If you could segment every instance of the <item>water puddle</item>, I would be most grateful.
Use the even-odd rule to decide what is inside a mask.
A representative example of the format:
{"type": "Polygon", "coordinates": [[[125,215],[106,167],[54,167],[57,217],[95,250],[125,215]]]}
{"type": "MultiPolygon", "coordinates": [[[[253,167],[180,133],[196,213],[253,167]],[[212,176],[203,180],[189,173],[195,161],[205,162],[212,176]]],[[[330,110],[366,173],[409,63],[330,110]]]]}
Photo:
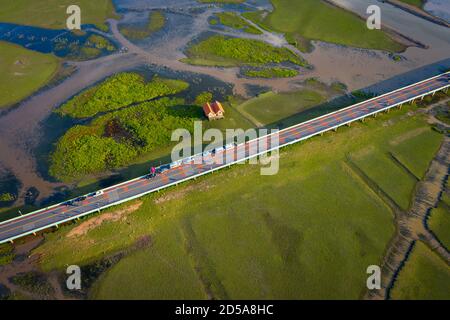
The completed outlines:
{"type": "MultiPolygon", "coordinates": [[[[92,35],[96,33],[88,30],[94,30],[94,25],[83,25],[83,34],[77,34],[64,30],[55,30],[29,26],[25,26],[7,23],[0,23],[0,40],[10,42],[31,50],[43,53],[51,53],[59,57],[83,58],[83,48],[95,48],[95,44],[90,41],[92,35]]],[[[100,51],[94,56],[97,57],[106,55],[117,49],[114,44],[110,42],[111,48],[96,48],[100,51]]]]}

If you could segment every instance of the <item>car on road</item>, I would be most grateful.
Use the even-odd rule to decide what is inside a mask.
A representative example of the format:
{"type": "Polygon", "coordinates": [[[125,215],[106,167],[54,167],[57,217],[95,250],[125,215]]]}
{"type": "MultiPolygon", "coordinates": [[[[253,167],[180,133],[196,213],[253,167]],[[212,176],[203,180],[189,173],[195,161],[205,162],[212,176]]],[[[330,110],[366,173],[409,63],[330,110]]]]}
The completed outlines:
{"type": "Polygon", "coordinates": [[[178,167],[182,164],[182,160],[178,160],[179,161],[172,162],[170,165],[171,170],[173,168],[178,167]]]}
{"type": "Polygon", "coordinates": [[[70,206],[74,205],[74,200],[69,200],[65,202],[64,201],[63,205],[70,206]]]}
{"type": "Polygon", "coordinates": [[[100,190],[89,194],[88,196],[91,197],[96,198],[94,197],[98,197],[104,194],[104,191],[102,190],[100,190]]]}
{"type": "Polygon", "coordinates": [[[160,173],[162,173],[170,169],[170,166],[168,165],[164,165],[160,166],[158,169],[157,167],[157,172],[160,173]]]}
{"type": "Polygon", "coordinates": [[[80,202],[83,201],[87,199],[87,196],[81,196],[76,198],[72,201],[76,202],[80,202]]]}

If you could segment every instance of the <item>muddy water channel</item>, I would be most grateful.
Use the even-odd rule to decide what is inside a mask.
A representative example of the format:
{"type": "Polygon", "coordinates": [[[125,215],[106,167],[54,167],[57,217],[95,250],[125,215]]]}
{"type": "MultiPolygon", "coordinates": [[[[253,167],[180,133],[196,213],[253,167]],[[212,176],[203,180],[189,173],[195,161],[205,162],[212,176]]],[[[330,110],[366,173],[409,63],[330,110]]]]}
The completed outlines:
{"type": "MultiPolygon", "coordinates": [[[[121,71],[137,70],[149,77],[155,73],[168,77],[185,79],[192,85],[185,97],[188,101],[201,91],[212,90],[217,96],[233,94],[250,97],[256,88],[262,87],[280,91],[288,91],[298,89],[302,80],[312,77],[317,77],[325,82],[339,81],[345,83],[350,90],[360,89],[414,69],[441,61],[438,67],[449,66],[450,36],[449,30],[418,18],[395,7],[386,7],[385,22],[389,27],[406,36],[426,45],[427,49],[412,47],[401,54],[403,60],[396,63],[387,52],[363,50],[316,42],[313,53],[301,54],[312,66],[312,70],[303,70],[299,76],[289,79],[247,79],[242,77],[238,68],[214,68],[186,65],[178,60],[184,57],[185,46],[210,33],[223,31],[209,25],[208,20],[214,13],[222,11],[271,10],[270,0],[251,0],[241,5],[218,6],[201,4],[193,0],[113,0],[117,10],[122,17],[120,21],[113,20],[109,21],[111,27],[108,36],[118,48],[127,47],[126,52],[118,51],[94,60],[79,62],[66,62],[67,66],[77,69],[74,73],[63,81],[48,87],[0,115],[0,192],[8,191],[20,194],[15,206],[25,202],[26,190],[33,187],[39,191],[38,203],[54,194],[71,187],[52,180],[47,174],[49,154],[58,138],[70,127],[76,123],[72,120],[59,118],[51,112],[65,101],[85,88],[94,85],[106,77],[121,71]],[[120,34],[118,25],[144,23],[150,10],[164,10],[167,22],[163,29],[143,40],[131,42],[120,34]]],[[[353,0],[334,0],[341,5],[361,15],[365,1],[353,0]]],[[[280,46],[288,46],[282,35],[265,33],[259,39],[280,46]]],[[[236,37],[251,37],[242,33],[234,32],[236,37]]]]}

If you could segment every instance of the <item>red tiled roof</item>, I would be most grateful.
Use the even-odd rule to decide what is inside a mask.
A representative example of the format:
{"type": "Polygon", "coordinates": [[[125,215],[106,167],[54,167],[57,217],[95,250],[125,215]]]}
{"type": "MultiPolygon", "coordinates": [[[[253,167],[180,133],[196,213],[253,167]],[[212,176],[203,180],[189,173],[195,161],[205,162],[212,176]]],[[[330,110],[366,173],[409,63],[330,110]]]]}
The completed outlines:
{"type": "Polygon", "coordinates": [[[209,116],[212,112],[214,115],[214,112],[210,104],[208,103],[207,103],[203,105],[203,108],[205,115],[209,116]]]}
{"type": "Polygon", "coordinates": [[[224,113],[225,112],[220,102],[216,101],[212,103],[211,106],[213,110],[216,114],[220,112],[224,113]]]}

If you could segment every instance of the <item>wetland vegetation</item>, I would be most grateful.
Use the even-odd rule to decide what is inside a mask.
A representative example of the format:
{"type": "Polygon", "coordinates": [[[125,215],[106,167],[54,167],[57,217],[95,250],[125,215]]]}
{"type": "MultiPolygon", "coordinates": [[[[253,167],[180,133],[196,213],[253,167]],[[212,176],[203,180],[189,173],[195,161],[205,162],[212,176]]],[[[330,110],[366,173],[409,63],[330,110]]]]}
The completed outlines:
{"type": "Polygon", "coordinates": [[[232,67],[232,66],[253,65],[258,66],[268,64],[277,64],[285,62],[289,62],[301,66],[305,66],[308,64],[303,59],[295,54],[287,48],[278,48],[261,41],[249,39],[236,38],[219,35],[214,35],[189,47],[186,51],[188,58],[183,60],[183,62],[198,65],[232,67]]]}

